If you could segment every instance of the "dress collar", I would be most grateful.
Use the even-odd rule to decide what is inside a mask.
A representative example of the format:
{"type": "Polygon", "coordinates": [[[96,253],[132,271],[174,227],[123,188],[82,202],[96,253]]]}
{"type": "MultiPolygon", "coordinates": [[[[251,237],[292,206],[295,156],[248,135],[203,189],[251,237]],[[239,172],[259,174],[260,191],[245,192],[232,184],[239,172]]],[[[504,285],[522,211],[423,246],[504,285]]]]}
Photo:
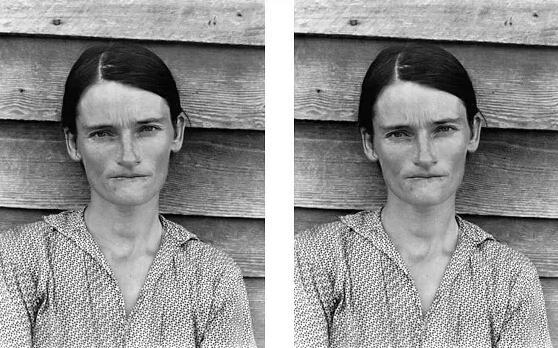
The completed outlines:
{"type": "MultiPolygon", "coordinates": [[[[381,219],[381,214],[382,208],[372,211],[364,211],[349,215],[344,216],[340,218],[344,224],[357,233],[368,239],[376,245],[380,250],[389,249],[394,246],[389,237],[385,231],[381,219]]],[[[476,225],[467,221],[456,215],[456,219],[458,224],[460,239],[473,245],[480,245],[487,240],[494,239],[492,235],[486,232],[476,225]]]]}
{"type": "MultiPolygon", "coordinates": [[[[382,208],[372,211],[365,211],[354,214],[344,216],[340,218],[343,223],[356,233],[369,240],[375,247],[393,260],[402,269],[407,273],[407,269],[399,253],[388,235],[384,229],[381,219],[381,214],[382,208]]],[[[463,248],[467,249],[471,249],[479,246],[488,240],[494,240],[494,237],[474,224],[467,221],[456,215],[456,219],[458,223],[458,243],[456,250],[463,248]]]]}
{"type": "MultiPolygon", "coordinates": [[[[415,304],[418,313],[422,313],[420,296],[408,269],[400,254],[384,229],[381,220],[381,209],[374,211],[367,211],[341,217],[341,221],[345,224],[353,231],[371,242],[373,246],[386,255],[407,277],[416,291],[415,304]]],[[[472,253],[486,241],[494,238],[479,227],[456,216],[458,224],[458,240],[456,248],[444,272],[444,274],[433,301],[428,311],[424,316],[425,319],[437,306],[441,297],[443,297],[451,287],[452,282],[466,265],[472,253]]]]}
{"type": "MultiPolygon", "coordinates": [[[[59,233],[74,242],[80,248],[97,260],[111,274],[110,268],[100,248],[87,228],[84,219],[84,213],[85,207],[75,210],[67,211],[43,217],[44,221],[52,228],[53,232],[59,233]]],[[[161,215],[158,216],[162,224],[163,232],[160,249],[164,247],[169,247],[173,249],[178,248],[190,240],[198,240],[197,236],[190,232],[180,225],[168,220],[161,215]]]]}
{"type": "MultiPolygon", "coordinates": [[[[56,214],[45,216],[44,221],[56,231],[77,242],[86,239],[91,236],[85,224],[84,215],[85,206],[76,210],[66,211],[56,214]]],[[[192,239],[198,239],[198,237],[180,225],[168,220],[160,214],[159,218],[162,224],[164,234],[167,235],[174,244],[181,245],[192,239]]]]}

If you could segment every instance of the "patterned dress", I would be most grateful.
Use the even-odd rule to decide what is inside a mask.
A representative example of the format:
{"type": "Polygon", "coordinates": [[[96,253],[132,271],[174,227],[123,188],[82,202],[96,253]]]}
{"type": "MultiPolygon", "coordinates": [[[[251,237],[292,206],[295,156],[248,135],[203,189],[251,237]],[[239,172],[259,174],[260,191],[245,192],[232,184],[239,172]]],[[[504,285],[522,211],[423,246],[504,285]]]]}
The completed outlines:
{"type": "Polygon", "coordinates": [[[401,256],[382,227],[380,210],[372,212],[363,212],[342,217],[339,221],[319,226],[296,236],[295,243],[295,342],[297,347],[539,347],[551,347],[543,296],[536,269],[526,257],[498,242],[481,228],[458,217],[459,235],[457,245],[429,310],[423,316],[419,294],[401,256]]]}
{"type": "Polygon", "coordinates": [[[230,257],[199,240],[196,236],[180,226],[160,217],[164,232],[159,250],[152,264],[134,308],[127,316],[122,294],[107,261],[84,224],[83,209],[44,217],[44,221],[18,227],[0,234],[0,347],[255,347],[247,298],[241,272],[230,257]]]}

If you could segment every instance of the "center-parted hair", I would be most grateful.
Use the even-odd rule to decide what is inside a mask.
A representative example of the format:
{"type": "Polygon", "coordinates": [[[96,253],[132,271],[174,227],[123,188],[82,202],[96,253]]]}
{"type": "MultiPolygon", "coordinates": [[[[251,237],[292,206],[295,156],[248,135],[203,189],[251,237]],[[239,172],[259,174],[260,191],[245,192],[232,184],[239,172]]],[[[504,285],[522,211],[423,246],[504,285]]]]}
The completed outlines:
{"type": "Polygon", "coordinates": [[[398,81],[405,81],[412,82],[452,94],[462,101],[466,109],[468,124],[472,127],[474,117],[479,111],[477,107],[476,95],[470,78],[467,72],[460,62],[450,53],[443,49],[436,46],[425,44],[405,44],[407,45],[394,46],[383,49],[374,60],[367,71],[362,84],[358,115],[359,126],[365,128],[369,134],[373,135],[373,120],[375,116],[375,104],[382,91],[388,86],[398,81]]]}
{"type": "Polygon", "coordinates": [[[178,115],[183,112],[176,84],[171,72],[164,62],[153,52],[141,46],[134,44],[107,44],[91,47],[85,50],[74,64],[67,78],[65,86],[61,116],[62,126],[69,129],[72,133],[77,135],[76,128],[77,108],[81,98],[89,87],[101,81],[112,81],[151,92],[156,94],[163,98],[169,106],[172,124],[176,126],[178,115]]]}

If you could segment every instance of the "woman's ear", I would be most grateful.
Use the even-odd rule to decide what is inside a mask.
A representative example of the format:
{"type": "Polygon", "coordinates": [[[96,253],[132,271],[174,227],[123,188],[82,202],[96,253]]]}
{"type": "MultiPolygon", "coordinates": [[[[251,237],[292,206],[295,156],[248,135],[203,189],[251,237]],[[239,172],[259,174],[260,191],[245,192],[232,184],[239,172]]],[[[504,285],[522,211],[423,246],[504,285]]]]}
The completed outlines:
{"type": "Polygon", "coordinates": [[[378,159],[376,152],[374,150],[373,142],[373,138],[371,134],[363,127],[360,127],[360,130],[362,141],[363,150],[367,158],[371,161],[376,162],[378,159]]]}
{"type": "Polygon", "coordinates": [[[80,162],[82,158],[77,146],[77,136],[70,131],[68,127],[64,127],[65,140],[67,151],[70,157],[73,161],[80,162]]]}
{"type": "Polygon", "coordinates": [[[468,143],[467,147],[467,151],[471,153],[476,151],[478,147],[479,144],[482,125],[482,119],[479,112],[474,117],[471,132],[471,137],[468,143]]]}
{"type": "Polygon", "coordinates": [[[174,138],[171,145],[171,151],[173,152],[177,152],[181,149],[183,142],[186,124],[184,114],[182,113],[177,116],[177,117],[175,129],[174,134],[174,138]]]}

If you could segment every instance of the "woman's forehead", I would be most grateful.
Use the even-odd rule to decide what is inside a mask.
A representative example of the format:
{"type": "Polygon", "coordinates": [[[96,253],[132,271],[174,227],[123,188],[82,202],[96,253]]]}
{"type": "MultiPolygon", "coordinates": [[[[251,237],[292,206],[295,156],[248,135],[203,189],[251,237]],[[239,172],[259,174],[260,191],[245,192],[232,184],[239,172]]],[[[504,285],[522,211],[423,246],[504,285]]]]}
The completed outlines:
{"type": "Polygon", "coordinates": [[[403,81],[399,81],[386,87],[379,96],[374,107],[374,124],[384,127],[392,127],[396,125],[403,125],[407,124],[411,126],[423,124],[437,123],[448,120],[461,120],[466,121],[466,109],[462,101],[457,97],[449,93],[412,82],[403,81]]]}
{"type": "Polygon", "coordinates": [[[112,81],[103,81],[92,86],[86,90],[82,96],[78,105],[78,121],[85,126],[91,126],[98,123],[120,125],[141,122],[148,118],[158,118],[166,116],[170,119],[170,113],[169,108],[165,100],[157,94],[151,92],[112,81]]]}

